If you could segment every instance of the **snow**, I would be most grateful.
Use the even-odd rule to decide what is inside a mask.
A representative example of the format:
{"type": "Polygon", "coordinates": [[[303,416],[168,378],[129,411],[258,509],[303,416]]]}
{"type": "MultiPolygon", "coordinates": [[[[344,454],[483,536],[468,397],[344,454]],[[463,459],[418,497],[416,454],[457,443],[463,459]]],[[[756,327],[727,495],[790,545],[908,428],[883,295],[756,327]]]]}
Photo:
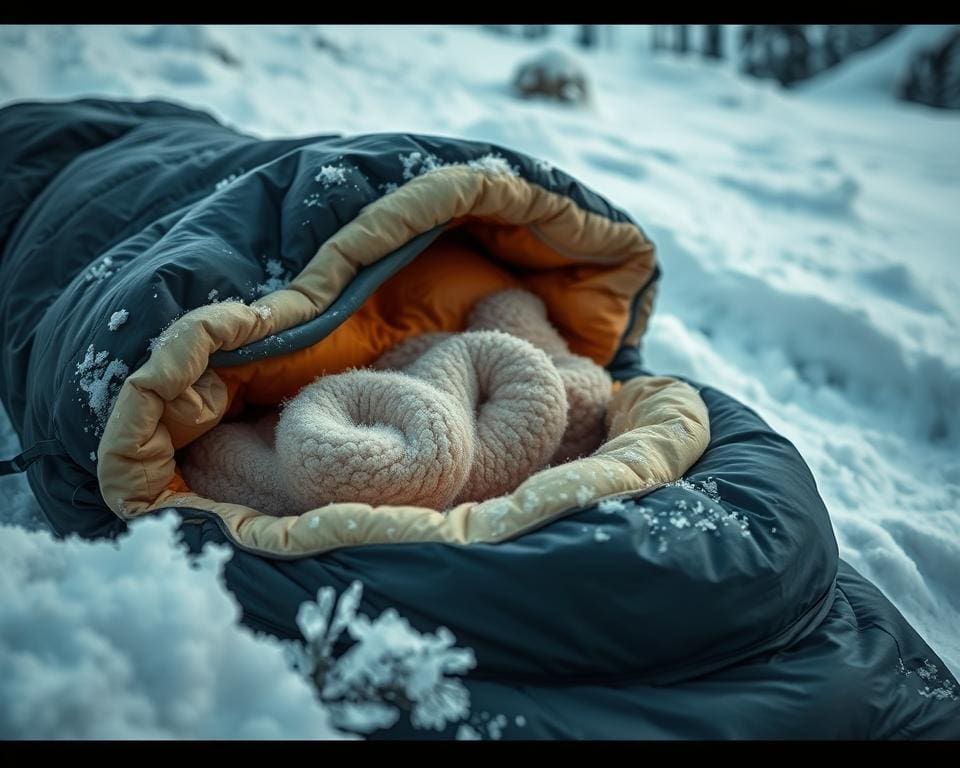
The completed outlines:
{"type": "Polygon", "coordinates": [[[402,176],[403,180],[407,181],[411,180],[417,176],[446,166],[447,165],[436,156],[431,153],[424,154],[418,151],[414,151],[405,155],[400,153],[399,158],[402,165],[402,176]]]}
{"type": "Polygon", "coordinates": [[[280,642],[239,627],[240,608],[224,589],[219,572],[228,554],[225,548],[208,547],[200,557],[190,559],[178,544],[173,514],[136,522],[120,543],[83,541],[75,537],[59,542],[46,532],[29,532],[13,526],[0,529],[0,595],[0,738],[56,739],[283,738],[308,739],[340,736],[309,684],[288,666],[280,642]]]}
{"type": "Polygon", "coordinates": [[[487,726],[489,736],[491,739],[498,740],[501,738],[504,728],[507,724],[507,719],[504,715],[500,714],[490,720],[487,726]]]}
{"type": "MultiPolygon", "coordinates": [[[[680,546],[692,536],[708,534],[718,537],[722,536],[721,528],[730,528],[744,538],[752,536],[749,516],[728,510],[719,503],[715,482],[710,479],[697,485],[682,478],[666,485],[698,492],[711,502],[707,504],[698,499],[691,504],[684,498],[676,499],[671,507],[654,510],[631,499],[619,500],[606,500],[597,505],[600,511],[607,514],[616,514],[627,520],[634,532],[634,544],[640,548],[649,540],[657,543],[657,553],[666,553],[670,548],[680,546]]],[[[599,527],[594,537],[597,542],[610,538],[599,527]]]]}
{"type": "Polygon", "coordinates": [[[264,265],[265,270],[268,276],[267,280],[255,286],[254,291],[255,295],[260,296],[285,288],[293,278],[293,274],[284,268],[283,264],[278,259],[272,258],[266,258],[264,265]]]}
{"type": "MultiPolygon", "coordinates": [[[[943,30],[913,27],[790,92],[737,74],[730,63],[648,54],[646,29],[618,28],[619,48],[576,55],[591,81],[592,102],[586,109],[512,98],[508,87],[517,65],[537,52],[539,46],[469,28],[143,27],[0,27],[0,102],[84,96],[167,98],[204,109],[246,132],[265,137],[393,131],[460,136],[498,143],[541,158],[544,173],[559,167],[582,179],[634,216],[657,246],[664,275],[642,351],[653,371],[687,375],[742,399],[795,444],[810,466],[833,520],[842,555],[884,592],[955,672],[960,672],[960,414],[960,279],[955,260],[960,221],[960,116],[892,100],[890,90],[918,43],[936,42],[943,30]]],[[[74,556],[74,544],[48,542],[38,507],[22,476],[0,478],[1,543],[14,540],[25,549],[41,547],[83,584],[98,573],[96,559],[74,556]]],[[[45,599],[55,608],[58,593],[78,611],[73,634],[98,606],[63,582],[50,583],[45,599]]],[[[397,160],[397,183],[438,167],[427,152],[397,160]]],[[[94,686],[88,699],[105,708],[100,732],[128,733],[128,720],[113,718],[110,699],[94,686]]],[[[712,535],[710,514],[685,510],[691,528],[660,527],[676,536],[712,535]]],[[[118,266],[104,257],[83,273],[89,282],[111,278],[118,266]]],[[[275,258],[279,270],[254,289],[261,295],[284,286],[292,276],[275,258]]],[[[7,423],[0,425],[0,446],[9,457],[20,449],[7,423]]],[[[184,624],[183,636],[198,637],[210,622],[198,611],[195,627],[184,624]]],[[[137,684],[135,665],[119,685],[119,700],[137,684]]],[[[96,551],[125,557],[132,538],[96,551]]],[[[99,367],[97,391],[109,390],[119,377],[104,378],[106,364],[99,367]]],[[[125,575],[146,580],[151,571],[139,563],[125,575]]],[[[98,651],[77,646],[76,668],[98,651]]],[[[163,679],[154,702],[136,706],[165,707],[163,679]]],[[[170,635],[169,627],[157,624],[153,637],[170,635]]],[[[200,695],[184,683],[183,699],[200,695]]],[[[56,689],[47,703],[58,712],[56,689]]],[[[553,38],[549,47],[573,51],[553,38]]],[[[703,484],[705,510],[712,495],[703,484]]]]}
{"type": "Polygon", "coordinates": [[[218,181],[215,185],[215,191],[219,191],[230,185],[232,183],[238,178],[242,175],[243,171],[241,170],[226,177],[218,181]]]}
{"type": "Polygon", "coordinates": [[[332,166],[329,165],[321,167],[319,173],[315,176],[315,180],[323,184],[324,188],[328,188],[345,183],[346,179],[347,169],[343,166],[332,166]]]}
{"type": "MultiPolygon", "coordinates": [[[[434,172],[440,169],[459,166],[466,166],[490,175],[504,175],[519,176],[519,170],[516,166],[512,166],[507,159],[498,153],[488,153],[464,164],[460,163],[447,163],[431,153],[424,153],[416,151],[405,154],[400,153],[399,158],[402,168],[401,176],[404,181],[408,181],[418,176],[434,172]]],[[[385,194],[396,190],[397,185],[391,182],[384,185],[385,194]]]]}
{"type": "Polygon", "coordinates": [[[514,176],[519,176],[519,169],[515,166],[511,166],[507,160],[503,156],[496,153],[489,153],[467,163],[469,167],[494,175],[502,174],[514,176]]]}
{"type": "Polygon", "coordinates": [[[121,385],[129,372],[127,365],[118,359],[109,360],[109,351],[96,352],[92,343],[87,349],[84,359],[76,364],[76,372],[79,387],[87,396],[87,405],[96,417],[95,434],[99,435],[105,425],[121,385]]]}
{"type": "Polygon", "coordinates": [[[940,701],[947,700],[955,701],[959,698],[957,686],[954,682],[945,677],[941,679],[941,670],[928,659],[924,659],[922,664],[912,670],[907,669],[901,657],[898,662],[898,671],[908,679],[915,671],[921,686],[914,689],[922,697],[940,701]]]}
{"type": "MultiPolygon", "coordinates": [[[[705,494],[714,502],[720,502],[720,497],[716,481],[711,476],[698,484],[681,477],[676,481],[668,483],[665,485],[680,487],[687,490],[705,494]]],[[[697,505],[702,505],[698,500],[697,505]]]]}
{"type": "Polygon", "coordinates": [[[94,262],[84,273],[84,277],[87,282],[101,282],[111,277],[115,272],[112,256],[105,256],[94,262]]]}
{"type": "Polygon", "coordinates": [[[470,712],[470,693],[459,679],[447,676],[465,674],[476,665],[473,650],[454,647],[455,637],[446,627],[439,627],[435,633],[423,634],[417,631],[391,607],[373,621],[358,612],[362,590],[362,583],[356,580],[342,595],[334,608],[334,591],[327,586],[319,590],[316,602],[307,602],[301,606],[297,620],[307,644],[298,666],[317,678],[322,697],[336,725],[348,730],[366,733],[393,725],[400,717],[401,709],[408,709],[414,728],[440,730],[467,717],[470,712]],[[357,642],[336,660],[331,655],[335,643],[345,631],[357,642]]]}
{"type": "Polygon", "coordinates": [[[599,502],[598,506],[598,510],[602,513],[606,514],[621,513],[626,510],[626,505],[624,501],[619,499],[606,499],[599,502]]]}
{"type": "Polygon", "coordinates": [[[589,486],[585,485],[580,485],[575,494],[576,501],[580,506],[584,505],[595,496],[595,490],[589,486]]]}
{"type": "Polygon", "coordinates": [[[128,310],[122,309],[111,315],[108,325],[109,331],[115,331],[127,321],[129,317],[128,310]]]}

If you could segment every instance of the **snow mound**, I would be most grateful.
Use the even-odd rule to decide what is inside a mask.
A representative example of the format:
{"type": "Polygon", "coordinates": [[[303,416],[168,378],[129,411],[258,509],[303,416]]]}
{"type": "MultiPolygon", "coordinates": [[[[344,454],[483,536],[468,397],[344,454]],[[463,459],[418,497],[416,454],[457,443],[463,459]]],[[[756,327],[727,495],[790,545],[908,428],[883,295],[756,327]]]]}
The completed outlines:
{"type": "Polygon", "coordinates": [[[0,701],[0,738],[35,739],[231,739],[322,738],[339,737],[310,684],[288,667],[281,643],[238,626],[240,608],[222,585],[219,574],[230,550],[210,546],[192,560],[176,542],[176,517],[170,514],[137,522],[119,542],[89,542],[73,538],[58,542],[47,532],[31,533],[16,527],[0,527],[0,701]]]}

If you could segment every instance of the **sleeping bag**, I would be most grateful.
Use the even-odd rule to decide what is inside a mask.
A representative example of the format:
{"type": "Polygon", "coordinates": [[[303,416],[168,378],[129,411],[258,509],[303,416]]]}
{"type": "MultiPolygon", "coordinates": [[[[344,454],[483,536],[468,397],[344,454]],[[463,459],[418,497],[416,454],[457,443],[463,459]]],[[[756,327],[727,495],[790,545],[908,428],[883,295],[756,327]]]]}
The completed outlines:
{"type": "MultiPolygon", "coordinates": [[[[960,738],[960,691],[942,661],[875,586],[840,559],[829,517],[809,470],[793,446],[747,407],[712,387],[643,370],[639,350],[660,275],[652,244],[632,219],[594,191],[549,164],[503,147],[451,138],[394,134],[262,140],[232,130],[204,113],[166,102],[83,101],[18,104],[0,109],[0,327],[4,340],[0,392],[25,451],[8,466],[24,470],[50,526],[60,535],[115,537],[136,517],[174,508],[191,550],[216,541],[235,549],[224,575],[249,627],[283,638],[298,639],[297,609],[325,586],[341,592],[357,579],[364,584],[361,612],[372,616],[392,606],[423,632],[446,626],[476,655],[476,667],[465,679],[473,711],[495,718],[502,738],[960,738]],[[418,334],[464,331],[471,308],[488,295],[518,287],[539,297],[569,350],[605,367],[615,380],[608,440],[590,455],[536,473],[504,495],[445,508],[342,502],[282,515],[194,493],[181,471],[183,450],[219,425],[291,399],[317,376],[370,366],[383,353],[418,334]]],[[[458,726],[426,731],[404,718],[375,737],[453,738],[458,726]]]]}

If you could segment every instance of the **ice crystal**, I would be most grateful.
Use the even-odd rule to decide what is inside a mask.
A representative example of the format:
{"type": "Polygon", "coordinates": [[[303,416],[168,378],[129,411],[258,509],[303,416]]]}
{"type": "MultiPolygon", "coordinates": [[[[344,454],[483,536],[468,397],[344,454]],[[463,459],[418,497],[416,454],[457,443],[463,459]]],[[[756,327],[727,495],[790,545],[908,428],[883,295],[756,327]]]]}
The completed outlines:
{"type": "Polygon", "coordinates": [[[405,710],[415,728],[440,730],[469,716],[470,693],[460,680],[450,676],[465,674],[476,665],[473,650],[454,647],[455,637],[446,627],[439,627],[435,633],[419,633],[391,607],[372,620],[359,612],[363,584],[355,580],[337,602],[332,587],[320,588],[316,602],[304,603],[297,614],[297,623],[306,641],[306,647],[290,649],[297,668],[308,672],[315,681],[336,725],[347,730],[364,733],[392,726],[405,710]],[[340,657],[334,657],[333,650],[338,640],[346,635],[354,642],[340,657]]]}

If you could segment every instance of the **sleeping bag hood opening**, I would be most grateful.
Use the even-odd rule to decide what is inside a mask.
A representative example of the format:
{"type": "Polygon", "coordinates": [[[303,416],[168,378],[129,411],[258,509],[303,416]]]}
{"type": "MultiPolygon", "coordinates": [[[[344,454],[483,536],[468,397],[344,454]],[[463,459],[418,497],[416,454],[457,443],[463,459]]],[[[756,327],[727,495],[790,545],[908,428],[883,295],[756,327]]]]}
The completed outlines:
{"type": "Polygon", "coordinates": [[[471,307],[482,297],[509,288],[523,288],[540,297],[571,350],[605,366],[623,345],[636,345],[650,315],[655,267],[653,246],[632,221],[617,221],[579,207],[573,200],[510,173],[452,165],[418,177],[372,203],[330,237],[289,284],[248,305],[226,301],[195,308],[169,326],[154,343],[149,359],[123,382],[98,450],[98,477],[104,499],[114,512],[127,519],[172,505],[217,513],[237,543],[266,553],[306,555],[357,543],[434,540],[458,543],[501,540],[542,525],[594,498],[641,492],[676,479],[702,452],[710,436],[705,409],[693,388],[669,378],[628,381],[611,404],[614,426],[601,450],[579,461],[537,472],[506,496],[457,504],[453,509],[337,503],[299,514],[271,517],[252,507],[205,498],[191,491],[177,468],[177,452],[248,406],[275,406],[320,375],[365,366],[398,342],[426,331],[461,331],[471,307]],[[357,518],[369,521],[361,531],[357,518]]]}

